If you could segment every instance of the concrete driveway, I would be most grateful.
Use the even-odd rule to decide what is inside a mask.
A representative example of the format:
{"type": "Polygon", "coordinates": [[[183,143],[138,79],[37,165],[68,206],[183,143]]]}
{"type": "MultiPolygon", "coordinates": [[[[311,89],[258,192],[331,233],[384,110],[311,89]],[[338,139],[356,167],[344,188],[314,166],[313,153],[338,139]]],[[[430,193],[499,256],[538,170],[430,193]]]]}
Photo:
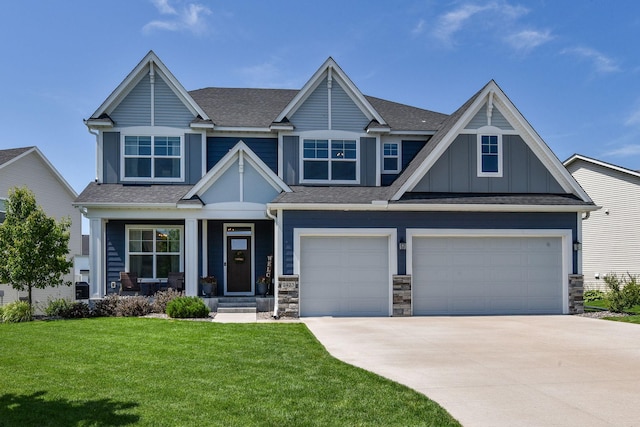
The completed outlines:
{"type": "Polygon", "coordinates": [[[436,401],[465,426],[640,426],[640,325],[627,324],[572,316],[500,316],[493,317],[335,318],[307,318],[303,321],[332,355],[339,359],[411,387],[436,401]]]}

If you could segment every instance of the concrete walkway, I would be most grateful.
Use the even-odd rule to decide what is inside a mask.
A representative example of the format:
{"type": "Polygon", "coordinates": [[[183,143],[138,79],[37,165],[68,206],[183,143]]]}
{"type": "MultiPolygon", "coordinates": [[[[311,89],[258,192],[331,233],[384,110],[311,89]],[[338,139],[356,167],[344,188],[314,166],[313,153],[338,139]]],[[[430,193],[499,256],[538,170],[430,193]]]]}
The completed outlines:
{"type": "Polygon", "coordinates": [[[640,426],[640,325],[569,316],[501,316],[495,317],[333,318],[308,318],[303,321],[333,356],[411,387],[439,403],[466,427],[481,426],[640,426]]]}

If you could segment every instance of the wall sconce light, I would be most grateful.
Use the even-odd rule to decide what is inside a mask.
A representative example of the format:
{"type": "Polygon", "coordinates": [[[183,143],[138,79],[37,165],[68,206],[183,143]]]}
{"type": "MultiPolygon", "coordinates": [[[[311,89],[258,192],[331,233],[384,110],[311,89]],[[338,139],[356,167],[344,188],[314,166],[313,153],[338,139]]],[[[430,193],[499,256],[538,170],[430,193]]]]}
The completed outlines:
{"type": "Polygon", "coordinates": [[[576,251],[576,252],[581,250],[581,243],[579,242],[574,242],[573,245],[573,250],[576,251]]]}
{"type": "Polygon", "coordinates": [[[404,251],[406,251],[407,247],[407,245],[403,238],[401,238],[398,245],[399,250],[404,251]]]}

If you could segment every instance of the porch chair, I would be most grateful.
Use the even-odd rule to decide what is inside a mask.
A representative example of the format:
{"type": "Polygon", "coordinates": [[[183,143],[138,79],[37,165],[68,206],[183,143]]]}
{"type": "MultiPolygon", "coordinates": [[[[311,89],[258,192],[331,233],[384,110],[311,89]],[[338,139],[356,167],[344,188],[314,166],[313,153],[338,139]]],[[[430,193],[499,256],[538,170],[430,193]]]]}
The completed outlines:
{"type": "Polygon", "coordinates": [[[167,288],[172,288],[178,291],[184,291],[184,272],[169,272],[167,280],[167,288]]]}
{"type": "Polygon", "coordinates": [[[123,292],[140,292],[141,288],[139,283],[137,273],[125,272],[120,272],[120,294],[123,294],[123,292]]]}

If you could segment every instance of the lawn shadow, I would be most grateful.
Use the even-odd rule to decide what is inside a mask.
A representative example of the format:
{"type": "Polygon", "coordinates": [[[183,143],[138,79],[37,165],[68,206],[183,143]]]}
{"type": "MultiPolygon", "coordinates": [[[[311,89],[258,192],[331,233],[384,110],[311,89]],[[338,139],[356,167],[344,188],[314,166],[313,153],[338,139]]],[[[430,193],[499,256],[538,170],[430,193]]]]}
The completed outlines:
{"type": "Polygon", "coordinates": [[[6,394],[0,396],[0,427],[11,426],[56,426],[89,425],[99,427],[130,425],[139,422],[140,416],[125,412],[139,405],[134,402],[127,402],[104,399],[80,401],[71,401],[61,398],[50,400],[45,400],[46,391],[39,391],[28,395],[6,394]]]}

